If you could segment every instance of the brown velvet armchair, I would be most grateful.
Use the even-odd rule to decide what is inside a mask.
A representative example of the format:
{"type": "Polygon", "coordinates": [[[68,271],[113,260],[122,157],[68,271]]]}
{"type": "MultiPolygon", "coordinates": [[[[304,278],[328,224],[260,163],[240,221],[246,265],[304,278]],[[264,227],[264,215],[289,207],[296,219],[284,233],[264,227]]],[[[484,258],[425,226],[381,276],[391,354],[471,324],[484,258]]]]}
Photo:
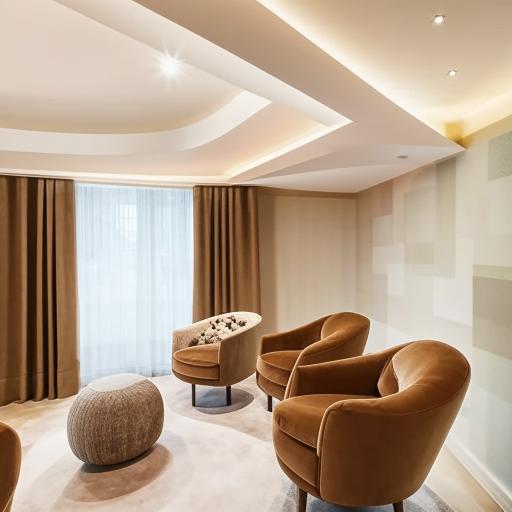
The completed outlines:
{"type": "Polygon", "coordinates": [[[273,441],[279,464],[285,473],[299,488],[299,512],[305,512],[307,493],[330,503],[346,506],[375,506],[393,503],[395,511],[403,511],[403,501],[420,488],[437,456],[460,408],[470,380],[470,367],[464,356],[452,346],[436,341],[417,341],[373,354],[332,362],[297,367],[292,375],[285,399],[276,408],[273,419],[273,441]]]}
{"type": "Polygon", "coordinates": [[[183,381],[192,384],[192,405],[196,406],[196,385],[226,387],[226,399],[227,405],[231,405],[231,386],[245,379],[255,371],[258,350],[259,328],[261,321],[261,316],[251,312],[233,312],[205,319],[173,332],[172,367],[174,375],[183,381]],[[234,331],[218,343],[190,346],[190,342],[211,323],[222,317],[234,316],[246,323],[244,327],[234,331]]]}
{"type": "Polygon", "coordinates": [[[348,312],[343,312],[324,317],[305,325],[289,331],[266,335],[261,338],[259,354],[257,365],[257,383],[260,389],[267,394],[268,402],[268,410],[272,412],[272,397],[282,400],[292,371],[295,366],[306,365],[357,356],[362,354],[366,344],[370,326],[369,319],[359,314],[348,312]]]}
{"type": "Polygon", "coordinates": [[[21,462],[21,443],[16,431],[6,424],[0,422],[0,512],[9,512],[11,508],[14,493],[17,483],[19,475],[21,462]]]}

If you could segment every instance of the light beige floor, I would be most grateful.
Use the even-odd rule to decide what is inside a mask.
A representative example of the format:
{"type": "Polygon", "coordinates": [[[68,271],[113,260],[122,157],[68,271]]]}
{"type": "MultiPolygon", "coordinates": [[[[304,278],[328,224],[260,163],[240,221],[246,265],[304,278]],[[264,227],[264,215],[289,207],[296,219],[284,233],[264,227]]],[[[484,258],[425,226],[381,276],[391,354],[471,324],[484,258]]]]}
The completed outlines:
{"type": "Polygon", "coordinates": [[[446,446],[441,452],[427,479],[427,485],[450,506],[456,512],[503,512],[503,510],[489,495],[458,460],[446,446]]]}
{"type": "MultiPolygon", "coordinates": [[[[153,378],[164,398],[166,419],[162,436],[149,454],[132,463],[101,471],[81,463],[70,451],[66,436],[66,418],[72,399],[14,404],[0,408],[0,419],[12,425],[19,432],[23,446],[22,470],[12,512],[79,511],[116,511],[243,512],[293,512],[295,508],[295,488],[282,473],[276,462],[271,441],[271,415],[266,410],[266,398],[256,386],[254,376],[233,388],[233,405],[229,408],[223,407],[225,390],[197,387],[197,409],[190,406],[190,387],[171,376],[153,378]]],[[[426,485],[405,503],[408,512],[450,512],[450,507],[457,512],[492,512],[500,510],[447,450],[443,450],[427,482],[429,487],[443,499],[444,504],[426,485]]],[[[309,498],[308,512],[349,511],[309,498]]],[[[349,509],[353,511],[384,512],[391,508],[387,506],[368,509],[349,509]]]]}

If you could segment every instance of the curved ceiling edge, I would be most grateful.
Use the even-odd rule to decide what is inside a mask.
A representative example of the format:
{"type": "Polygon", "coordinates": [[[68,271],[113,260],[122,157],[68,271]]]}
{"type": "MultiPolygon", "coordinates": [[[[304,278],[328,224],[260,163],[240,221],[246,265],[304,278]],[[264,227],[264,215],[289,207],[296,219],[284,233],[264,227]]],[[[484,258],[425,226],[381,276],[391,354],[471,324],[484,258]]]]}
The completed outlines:
{"type": "Polygon", "coordinates": [[[47,132],[4,128],[0,128],[0,151],[13,151],[37,153],[100,156],[114,156],[160,152],[170,153],[193,149],[211,142],[223,136],[269,105],[271,101],[247,91],[243,91],[213,114],[195,123],[173,130],[146,133],[126,134],[90,134],[47,132]]]}
{"type": "Polygon", "coordinates": [[[300,163],[289,165],[279,165],[276,169],[266,168],[264,172],[243,178],[251,180],[256,180],[260,178],[274,178],[288,176],[294,176],[304,173],[312,173],[347,169],[368,168],[374,166],[394,166],[398,168],[416,168],[454,155],[454,149],[440,146],[405,145],[395,144],[370,144],[363,146],[343,146],[339,151],[335,151],[310,158],[303,159],[300,163]]]}
{"type": "Polygon", "coordinates": [[[180,58],[199,69],[224,80],[244,90],[250,91],[301,112],[312,119],[324,125],[347,123],[352,121],[340,112],[336,111],[278,77],[271,74],[186,27],[144,6],[144,2],[127,2],[123,0],[111,0],[107,2],[92,2],[85,0],[54,0],[58,3],[160,52],[168,48],[177,48],[180,58]]]}
{"type": "Polygon", "coordinates": [[[81,182],[128,184],[175,187],[190,187],[201,184],[221,185],[225,184],[229,184],[226,177],[220,176],[213,176],[191,175],[187,176],[165,175],[153,175],[122,173],[100,172],[69,171],[53,170],[25,169],[8,169],[0,168],[0,174],[31,177],[40,177],[62,179],[69,179],[81,182]]]}
{"type": "Polygon", "coordinates": [[[254,170],[279,158],[289,154],[298,148],[308,144],[312,143],[325,136],[336,131],[352,122],[348,120],[333,126],[330,126],[316,130],[312,133],[286,144],[262,157],[232,169],[226,173],[231,177],[231,180],[247,179],[251,179],[254,170]]]}

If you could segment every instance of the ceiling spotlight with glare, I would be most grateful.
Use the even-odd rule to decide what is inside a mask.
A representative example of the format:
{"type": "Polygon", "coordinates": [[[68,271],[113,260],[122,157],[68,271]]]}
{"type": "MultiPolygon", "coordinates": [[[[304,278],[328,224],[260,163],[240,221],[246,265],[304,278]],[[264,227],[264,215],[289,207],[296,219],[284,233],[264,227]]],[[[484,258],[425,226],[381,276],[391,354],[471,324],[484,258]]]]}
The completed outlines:
{"type": "Polygon", "coordinates": [[[440,25],[444,24],[445,20],[445,15],[443,14],[436,14],[433,19],[433,23],[436,25],[440,25]]]}
{"type": "Polygon", "coordinates": [[[168,54],[164,54],[160,59],[160,67],[163,74],[169,77],[175,76],[179,74],[182,68],[182,61],[176,57],[168,54]]]}
{"type": "Polygon", "coordinates": [[[457,75],[458,71],[455,69],[450,69],[447,73],[448,76],[450,77],[454,77],[457,75]]]}

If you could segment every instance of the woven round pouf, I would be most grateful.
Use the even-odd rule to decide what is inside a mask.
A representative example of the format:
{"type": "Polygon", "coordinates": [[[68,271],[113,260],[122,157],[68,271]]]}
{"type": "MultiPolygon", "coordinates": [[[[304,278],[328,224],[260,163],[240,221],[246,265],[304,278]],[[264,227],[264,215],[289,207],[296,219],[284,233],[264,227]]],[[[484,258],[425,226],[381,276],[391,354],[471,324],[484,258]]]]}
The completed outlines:
{"type": "Polygon", "coordinates": [[[69,444],[74,454],[81,460],[87,463],[97,465],[109,465],[121,463],[137,457],[149,449],[157,440],[162,432],[164,415],[163,400],[156,386],[146,378],[135,374],[119,374],[98,379],[82,389],[72,404],[68,417],[67,430],[69,444]]]}

